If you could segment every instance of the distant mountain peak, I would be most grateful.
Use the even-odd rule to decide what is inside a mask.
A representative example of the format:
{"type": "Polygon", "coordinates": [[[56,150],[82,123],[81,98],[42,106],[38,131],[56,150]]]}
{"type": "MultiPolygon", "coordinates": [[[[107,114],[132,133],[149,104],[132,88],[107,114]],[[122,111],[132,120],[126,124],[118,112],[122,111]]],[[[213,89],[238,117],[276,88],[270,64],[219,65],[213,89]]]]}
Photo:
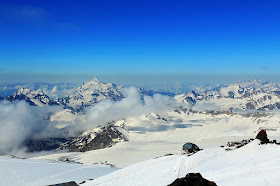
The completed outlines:
{"type": "Polygon", "coordinates": [[[59,103],[67,108],[68,108],[75,111],[80,111],[84,109],[84,108],[92,105],[102,100],[109,99],[115,101],[122,99],[123,97],[119,87],[111,83],[104,83],[100,81],[96,78],[91,79],[93,80],[84,83],[80,86],[74,89],[74,92],[64,97],[59,99],[59,103]]]}
{"type": "Polygon", "coordinates": [[[24,100],[30,104],[30,105],[37,106],[57,105],[58,105],[58,103],[50,99],[43,91],[39,90],[34,90],[22,87],[23,88],[18,89],[15,93],[10,96],[9,96],[4,99],[11,101],[11,102],[15,102],[17,100],[24,100]]]}
{"type": "Polygon", "coordinates": [[[105,84],[96,78],[94,78],[91,80],[83,83],[83,85],[86,84],[97,84],[101,83],[105,84]]]}
{"type": "Polygon", "coordinates": [[[117,86],[111,83],[106,83],[102,82],[96,78],[93,78],[93,79],[87,82],[84,82],[81,86],[76,88],[76,90],[81,89],[92,89],[90,90],[99,89],[104,89],[113,88],[117,87],[117,86]]]}
{"type": "Polygon", "coordinates": [[[27,96],[28,95],[46,95],[43,91],[39,90],[34,90],[23,87],[22,87],[16,91],[13,95],[17,95],[22,94],[27,96]]]}
{"type": "Polygon", "coordinates": [[[97,82],[101,82],[95,77],[90,81],[97,82]]]}

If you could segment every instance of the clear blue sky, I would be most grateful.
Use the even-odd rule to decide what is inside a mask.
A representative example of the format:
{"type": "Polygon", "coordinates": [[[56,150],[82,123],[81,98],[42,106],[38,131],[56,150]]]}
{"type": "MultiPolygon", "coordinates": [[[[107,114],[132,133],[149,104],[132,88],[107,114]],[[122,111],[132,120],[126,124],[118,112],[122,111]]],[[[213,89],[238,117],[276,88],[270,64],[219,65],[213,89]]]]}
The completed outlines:
{"type": "Polygon", "coordinates": [[[280,2],[267,0],[260,1],[256,0],[184,0],[180,1],[174,0],[167,1],[163,0],[75,0],[36,0],[30,1],[0,0],[0,73],[7,73],[82,74],[199,74],[280,74],[280,2]]]}

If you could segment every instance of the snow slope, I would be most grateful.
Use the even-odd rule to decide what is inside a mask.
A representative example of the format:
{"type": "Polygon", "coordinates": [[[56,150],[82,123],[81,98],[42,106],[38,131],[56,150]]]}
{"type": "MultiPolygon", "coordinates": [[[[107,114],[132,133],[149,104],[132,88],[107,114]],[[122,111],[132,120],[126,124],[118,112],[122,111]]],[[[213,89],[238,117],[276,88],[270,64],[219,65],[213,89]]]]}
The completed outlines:
{"type": "Polygon", "coordinates": [[[150,160],[136,164],[96,179],[83,185],[83,186],[104,185],[118,185],[122,186],[129,185],[143,185],[164,186],[173,182],[176,178],[183,177],[188,173],[195,172],[193,173],[200,172],[204,178],[214,181],[218,186],[246,186],[250,185],[259,186],[269,185],[274,186],[280,181],[279,173],[280,167],[280,146],[275,144],[259,145],[260,141],[256,140],[251,143],[238,149],[231,151],[226,151],[219,147],[206,149],[199,152],[191,156],[181,155],[175,155],[167,156],[150,160]]]}
{"type": "Polygon", "coordinates": [[[24,185],[32,186],[41,186],[46,185],[66,182],[71,181],[75,181],[79,183],[85,180],[91,179],[95,179],[99,177],[112,172],[118,170],[118,168],[113,168],[109,166],[105,165],[84,165],[76,163],[54,162],[43,160],[18,159],[5,156],[0,156],[0,186],[26,186],[24,185]]]}

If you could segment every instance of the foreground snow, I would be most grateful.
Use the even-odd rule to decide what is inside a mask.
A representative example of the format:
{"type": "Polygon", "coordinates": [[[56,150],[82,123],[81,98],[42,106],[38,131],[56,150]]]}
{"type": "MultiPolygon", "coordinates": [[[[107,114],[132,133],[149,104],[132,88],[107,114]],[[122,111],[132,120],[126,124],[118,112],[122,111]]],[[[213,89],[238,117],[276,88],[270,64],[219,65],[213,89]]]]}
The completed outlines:
{"type": "MultiPolygon", "coordinates": [[[[194,172],[192,173],[200,172],[204,178],[214,181],[220,186],[243,186],[251,185],[258,186],[269,185],[273,186],[280,182],[280,146],[275,144],[259,145],[259,140],[254,141],[238,149],[230,151],[226,151],[220,147],[214,147],[205,149],[191,156],[178,154],[156,158],[132,165],[122,169],[113,168],[103,165],[85,165],[74,163],[70,163],[42,160],[20,159],[8,157],[0,157],[0,185],[45,185],[73,181],[80,183],[85,180],[94,179],[94,180],[81,185],[119,185],[123,186],[128,185],[153,185],[164,186],[170,184],[177,178],[184,177],[187,173],[194,172]]],[[[137,158],[124,155],[127,160],[137,158]]],[[[113,154],[111,154],[116,160],[120,158],[113,154]]]]}
{"type": "Polygon", "coordinates": [[[275,144],[259,145],[259,141],[256,140],[251,143],[238,149],[231,151],[226,151],[219,147],[206,149],[197,153],[192,156],[178,155],[167,156],[150,160],[130,166],[94,180],[82,185],[86,186],[91,185],[144,185],[163,186],[172,183],[177,177],[184,177],[187,173],[194,172],[200,172],[204,178],[214,181],[218,186],[243,186],[253,185],[258,186],[269,185],[273,186],[280,182],[280,146],[275,144]]]}
{"type": "Polygon", "coordinates": [[[23,159],[25,160],[15,158],[7,157],[0,156],[0,185],[7,186],[23,186],[27,185],[31,186],[37,186],[53,184],[71,181],[75,181],[79,183],[85,180],[94,179],[112,172],[117,170],[117,168],[111,168],[110,166],[100,165],[84,165],[75,163],[55,162],[48,161],[44,160],[37,160],[23,159]]]}

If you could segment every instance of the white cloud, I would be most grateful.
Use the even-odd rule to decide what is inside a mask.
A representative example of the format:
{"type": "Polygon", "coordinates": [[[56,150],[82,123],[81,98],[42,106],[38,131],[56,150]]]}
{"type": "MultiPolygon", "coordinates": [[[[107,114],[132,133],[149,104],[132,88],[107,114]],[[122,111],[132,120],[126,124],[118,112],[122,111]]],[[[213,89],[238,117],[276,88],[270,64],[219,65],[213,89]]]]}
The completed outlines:
{"type": "Polygon", "coordinates": [[[9,154],[21,150],[24,141],[28,139],[42,139],[52,137],[60,137],[75,136],[79,132],[94,128],[100,125],[104,126],[109,122],[129,117],[137,117],[142,115],[146,115],[152,112],[161,113],[174,108],[175,104],[171,97],[156,94],[152,97],[146,96],[142,100],[140,94],[135,87],[121,89],[125,97],[122,100],[114,102],[110,100],[105,100],[98,103],[87,109],[85,114],[83,113],[76,113],[75,120],[68,122],[56,121],[42,120],[42,118],[50,113],[57,112],[63,108],[57,106],[41,107],[36,107],[28,105],[25,101],[21,101],[13,103],[6,101],[0,101],[0,154],[9,154]],[[55,126],[65,124],[65,129],[60,130],[55,126]],[[67,130],[67,134],[64,133],[64,130],[67,130]]]}
{"type": "Polygon", "coordinates": [[[146,95],[142,101],[139,91],[135,87],[123,88],[122,91],[125,97],[121,101],[114,102],[110,100],[105,100],[100,102],[89,108],[86,113],[85,122],[81,127],[88,129],[93,128],[99,125],[104,125],[108,122],[121,119],[128,117],[135,117],[151,113],[152,112],[160,113],[168,110],[174,108],[175,103],[171,97],[165,96],[157,94],[152,97],[146,95]]]}
{"type": "Polygon", "coordinates": [[[23,142],[27,139],[33,138],[35,137],[40,138],[60,135],[60,131],[55,128],[55,122],[51,122],[47,120],[43,120],[41,119],[49,113],[56,112],[62,108],[56,106],[54,107],[36,107],[28,105],[25,101],[21,101],[13,103],[5,100],[0,102],[0,154],[4,154],[8,153],[15,152],[23,147],[23,142]]]}
{"type": "Polygon", "coordinates": [[[32,130],[36,128],[36,124],[38,123],[38,118],[34,117],[34,116],[29,108],[29,106],[27,103],[23,101],[15,103],[11,103],[6,101],[2,101],[1,103],[0,101],[0,120],[1,118],[0,127],[0,153],[11,151],[12,151],[19,148],[21,144],[26,138],[28,136],[32,133],[32,130]]]}

